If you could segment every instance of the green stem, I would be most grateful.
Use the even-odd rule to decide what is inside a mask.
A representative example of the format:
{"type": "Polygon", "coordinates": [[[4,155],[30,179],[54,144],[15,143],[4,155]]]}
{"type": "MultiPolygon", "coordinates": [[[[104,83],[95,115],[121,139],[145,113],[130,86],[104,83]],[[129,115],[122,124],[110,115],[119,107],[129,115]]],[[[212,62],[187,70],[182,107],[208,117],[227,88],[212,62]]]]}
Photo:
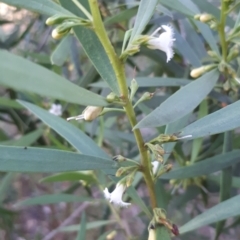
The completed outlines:
{"type": "Polygon", "coordinates": [[[218,27],[221,44],[222,52],[222,57],[225,62],[227,59],[227,44],[225,32],[226,16],[227,16],[226,14],[228,7],[227,3],[223,0],[221,0],[221,15],[220,20],[219,27],[218,27]]]}
{"type": "MultiPolygon", "coordinates": [[[[126,81],[125,71],[124,64],[119,58],[116,53],[109,39],[103,24],[99,10],[97,0],[89,0],[90,7],[93,18],[93,27],[107,54],[113,67],[118,83],[120,90],[122,100],[127,104],[124,107],[127,116],[132,128],[137,124],[135,113],[131,102],[128,97],[128,87],[126,81]]],[[[148,189],[151,202],[152,208],[156,208],[157,206],[156,197],[154,189],[154,183],[150,171],[150,167],[148,163],[148,155],[146,147],[145,149],[143,138],[139,129],[135,129],[133,132],[137,143],[141,158],[141,163],[143,167],[142,171],[144,176],[145,181],[148,189]]]]}

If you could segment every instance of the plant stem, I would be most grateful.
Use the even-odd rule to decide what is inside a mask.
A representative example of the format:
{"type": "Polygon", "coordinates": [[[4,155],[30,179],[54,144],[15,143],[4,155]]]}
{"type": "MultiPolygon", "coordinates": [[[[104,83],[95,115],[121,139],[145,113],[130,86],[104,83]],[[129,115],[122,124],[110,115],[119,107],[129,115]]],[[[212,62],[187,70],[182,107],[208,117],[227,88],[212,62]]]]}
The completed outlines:
{"type": "MultiPolygon", "coordinates": [[[[126,81],[125,71],[124,64],[119,58],[116,53],[108,37],[102,21],[97,2],[97,0],[89,0],[90,7],[93,18],[93,27],[107,54],[113,67],[118,83],[120,89],[121,97],[126,104],[124,108],[132,128],[137,124],[135,113],[131,101],[129,101],[128,93],[128,89],[126,81]]],[[[148,161],[148,155],[146,147],[145,149],[143,138],[139,129],[135,129],[133,132],[137,143],[141,158],[141,163],[143,168],[142,170],[145,181],[148,189],[151,202],[152,208],[156,208],[157,204],[154,187],[154,183],[150,171],[150,167],[148,161]]]]}
{"type": "Polygon", "coordinates": [[[227,59],[227,45],[225,33],[226,16],[227,9],[228,7],[228,3],[223,0],[221,0],[221,12],[220,21],[218,29],[221,43],[222,53],[222,57],[225,62],[227,59]]]}

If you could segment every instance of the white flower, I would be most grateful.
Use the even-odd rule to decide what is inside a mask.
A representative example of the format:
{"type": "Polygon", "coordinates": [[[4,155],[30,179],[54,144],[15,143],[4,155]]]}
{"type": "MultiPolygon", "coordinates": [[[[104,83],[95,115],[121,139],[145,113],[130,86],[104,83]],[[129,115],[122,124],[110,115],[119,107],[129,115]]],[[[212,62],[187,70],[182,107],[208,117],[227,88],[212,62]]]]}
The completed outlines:
{"type": "Polygon", "coordinates": [[[62,105],[61,104],[57,104],[53,103],[51,106],[51,108],[49,110],[50,113],[56,115],[57,116],[61,116],[62,114],[62,105]]]}
{"type": "Polygon", "coordinates": [[[153,161],[152,164],[152,169],[154,176],[156,174],[158,169],[159,163],[158,161],[153,161]]]}
{"type": "Polygon", "coordinates": [[[102,111],[103,109],[103,107],[89,106],[85,108],[81,115],[71,117],[67,118],[67,121],[74,119],[75,120],[79,120],[84,119],[86,121],[91,121],[98,117],[102,111]]]}
{"type": "Polygon", "coordinates": [[[127,187],[120,183],[119,182],[116,186],[116,187],[112,193],[109,193],[109,191],[106,187],[104,190],[104,192],[103,190],[106,199],[110,201],[109,202],[120,206],[123,207],[127,207],[132,204],[131,203],[127,203],[122,201],[122,197],[126,188],[127,187]]]}
{"type": "Polygon", "coordinates": [[[175,40],[173,37],[173,30],[171,26],[166,25],[162,25],[162,26],[155,30],[153,34],[151,35],[149,40],[147,42],[147,47],[151,49],[158,49],[165,52],[167,56],[167,62],[170,61],[174,54],[173,49],[173,43],[175,40]],[[158,36],[160,37],[154,37],[154,36],[160,29],[164,29],[165,31],[158,36]]]}

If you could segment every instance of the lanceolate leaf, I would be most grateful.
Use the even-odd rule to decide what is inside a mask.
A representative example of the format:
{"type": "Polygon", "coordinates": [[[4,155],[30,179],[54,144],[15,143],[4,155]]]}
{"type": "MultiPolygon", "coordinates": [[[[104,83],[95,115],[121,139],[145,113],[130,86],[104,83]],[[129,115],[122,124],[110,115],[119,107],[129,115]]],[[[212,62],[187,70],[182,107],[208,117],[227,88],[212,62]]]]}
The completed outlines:
{"type": "Polygon", "coordinates": [[[191,220],[180,228],[180,233],[182,234],[199,228],[203,226],[211,224],[225,219],[239,215],[240,215],[240,209],[239,205],[240,199],[240,195],[238,195],[217,205],[213,207],[201,214],[191,220]]]}
{"type": "Polygon", "coordinates": [[[156,6],[157,5],[159,0],[141,0],[135,22],[131,35],[129,42],[130,44],[134,39],[135,37],[141,34],[145,27],[147,25],[153,14],[156,6]]]}
{"type": "Polygon", "coordinates": [[[216,70],[214,70],[208,73],[207,73],[198,79],[192,82],[179,90],[165,101],[158,107],[147,116],[138,123],[134,128],[158,127],[168,124],[184,116],[189,113],[198,106],[200,102],[204,99],[213,88],[218,80],[219,74],[216,70]]]}
{"type": "Polygon", "coordinates": [[[21,91],[26,91],[36,93],[41,95],[63,100],[69,102],[89,106],[87,105],[98,106],[106,106],[107,104],[104,98],[96,94],[78,86],[74,84],[53,72],[41,66],[27,60],[23,58],[10,53],[6,51],[0,51],[0,58],[5,60],[0,62],[0,72],[5,73],[0,75],[0,84],[21,91]]]}
{"type": "MultiPolygon", "coordinates": [[[[84,27],[74,27],[74,32],[76,36],[80,42],[84,50],[94,66],[102,78],[108,85],[112,91],[118,95],[119,95],[120,92],[118,86],[116,77],[114,71],[107,54],[106,53],[100,41],[94,31],[84,27]]],[[[66,0],[60,0],[61,5],[70,11],[74,14],[78,16],[85,17],[83,14],[76,6],[72,1],[66,0]]],[[[84,1],[81,1],[82,4],[84,4],[84,1]]],[[[85,6],[86,8],[89,6],[85,6]]]]}
{"type": "Polygon", "coordinates": [[[112,162],[108,159],[86,155],[70,152],[65,151],[35,148],[18,147],[0,146],[0,153],[1,151],[0,160],[0,171],[19,172],[37,172],[41,173],[75,171],[85,170],[102,169],[112,169],[112,162]]]}
{"type": "Polygon", "coordinates": [[[164,175],[160,178],[167,179],[182,179],[206,175],[216,172],[227,167],[235,164],[239,162],[240,162],[240,150],[236,150],[234,151],[215,156],[201,161],[189,166],[183,167],[178,168],[174,169],[167,174],[164,175]]]}
{"type": "MultiPolygon", "coordinates": [[[[192,82],[190,81],[192,80],[178,78],[174,78],[158,77],[136,77],[135,79],[137,82],[139,87],[165,87],[180,86],[184,86],[192,82]]],[[[96,82],[96,83],[89,84],[94,87],[105,88],[107,87],[107,84],[104,82],[96,82]]],[[[127,82],[128,86],[130,86],[131,82],[132,79],[128,79],[127,82]]]]}
{"type": "Polygon", "coordinates": [[[64,15],[72,15],[72,13],[71,13],[53,1],[49,0],[40,0],[42,1],[36,0],[2,0],[0,1],[13,6],[14,6],[27,9],[31,11],[33,11],[50,16],[57,14],[64,15]]]}
{"type": "Polygon", "coordinates": [[[17,101],[21,104],[34,114],[63,137],[73,146],[80,152],[87,155],[91,155],[93,156],[105,158],[109,158],[107,154],[100,148],[99,148],[93,140],[86,135],[79,129],[70,123],[63,119],[62,119],[35,105],[24,101],[17,101]]]}
{"type": "Polygon", "coordinates": [[[48,195],[43,195],[35,197],[34,197],[21,201],[14,205],[18,207],[34,205],[39,205],[54,204],[62,202],[81,202],[94,200],[92,198],[82,197],[70,194],[50,194],[48,195]]]}
{"type": "MultiPolygon", "coordinates": [[[[87,230],[101,227],[107,225],[113,224],[117,222],[113,220],[103,220],[99,221],[91,222],[87,223],[86,228],[87,230]]],[[[77,225],[72,225],[64,227],[62,227],[60,231],[65,232],[71,232],[78,231],[80,226],[79,224],[77,225]]]]}
{"type": "Polygon", "coordinates": [[[192,138],[197,138],[215,134],[231,130],[240,127],[240,111],[237,110],[240,108],[240,100],[232,104],[204,117],[189,125],[181,131],[180,137],[181,136],[192,134],[192,138]]]}

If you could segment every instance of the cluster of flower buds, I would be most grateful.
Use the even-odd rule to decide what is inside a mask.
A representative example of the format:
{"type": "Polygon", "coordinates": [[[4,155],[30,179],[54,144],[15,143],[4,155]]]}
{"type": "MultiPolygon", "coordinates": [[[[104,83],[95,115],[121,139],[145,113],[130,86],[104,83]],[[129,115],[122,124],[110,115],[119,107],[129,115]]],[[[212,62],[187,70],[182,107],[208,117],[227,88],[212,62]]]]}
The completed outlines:
{"type": "Polygon", "coordinates": [[[212,15],[207,13],[203,13],[201,14],[196,14],[194,17],[195,19],[200,21],[204,23],[207,23],[210,27],[211,28],[215,30],[216,30],[218,26],[217,19],[212,15]]]}
{"type": "MultiPolygon", "coordinates": [[[[189,186],[194,185],[195,185],[201,188],[202,190],[203,188],[203,182],[206,178],[205,176],[201,176],[199,177],[190,178],[182,179],[171,179],[169,183],[173,186],[174,186],[175,190],[178,188],[182,187],[182,188],[186,190],[189,186]]],[[[185,166],[187,166],[191,165],[191,162],[187,161],[186,163],[185,161],[185,166]]]]}
{"type": "Polygon", "coordinates": [[[51,17],[46,20],[46,24],[50,26],[53,25],[58,25],[52,32],[52,37],[55,39],[60,39],[69,33],[73,26],[91,26],[91,22],[88,20],[72,15],[60,15],[58,14],[51,17]]]}
{"type": "Polygon", "coordinates": [[[124,99],[123,99],[115,94],[116,93],[113,92],[109,93],[106,97],[106,101],[109,103],[123,105],[125,105],[124,99]]]}
{"type": "Polygon", "coordinates": [[[170,134],[172,135],[164,134],[160,134],[159,136],[151,140],[150,143],[157,143],[161,144],[171,142],[175,142],[179,140],[182,140],[187,138],[191,138],[192,136],[193,135],[188,135],[180,137],[176,134],[170,134]]]}
{"type": "Polygon", "coordinates": [[[163,163],[163,156],[165,153],[165,152],[162,146],[159,144],[145,143],[145,146],[151,151],[154,156],[154,157],[158,162],[163,163]]]}

